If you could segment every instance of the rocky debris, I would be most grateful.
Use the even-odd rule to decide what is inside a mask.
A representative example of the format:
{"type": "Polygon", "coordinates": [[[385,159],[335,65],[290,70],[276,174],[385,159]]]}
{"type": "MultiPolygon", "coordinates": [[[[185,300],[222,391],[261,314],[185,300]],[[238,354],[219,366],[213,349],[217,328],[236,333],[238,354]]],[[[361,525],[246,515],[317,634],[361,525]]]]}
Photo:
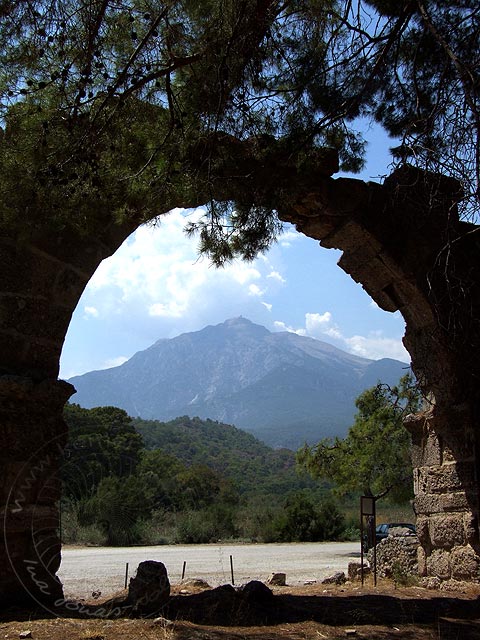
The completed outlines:
{"type": "Polygon", "coordinates": [[[472,583],[465,581],[460,581],[453,579],[452,579],[441,582],[439,589],[442,591],[461,593],[467,593],[472,583]]]}
{"type": "MultiPolygon", "coordinates": [[[[352,581],[356,580],[361,579],[361,563],[355,562],[350,562],[348,565],[348,569],[347,573],[348,575],[348,579],[352,581]]],[[[364,576],[368,575],[371,571],[370,567],[366,564],[364,564],[363,569],[364,576]]]]}
{"type": "Polygon", "coordinates": [[[322,584],[333,584],[340,585],[345,583],[346,581],[346,577],[344,572],[337,572],[327,577],[322,580],[322,584]]]}
{"type": "Polygon", "coordinates": [[[187,620],[200,624],[214,624],[222,626],[243,625],[247,624],[262,625],[276,619],[278,612],[278,602],[272,591],[262,582],[254,580],[239,587],[234,587],[228,584],[187,596],[172,596],[163,614],[172,620],[187,620]]]}
{"type": "Polygon", "coordinates": [[[158,625],[164,628],[170,627],[174,626],[174,622],[164,617],[161,616],[154,619],[153,622],[154,625],[158,625]]]}
{"type": "Polygon", "coordinates": [[[19,638],[23,639],[26,638],[32,638],[32,633],[30,630],[26,630],[19,633],[19,638]]]}
{"type": "Polygon", "coordinates": [[[182,586],[194,588],[202,588],[207,589],[211,588],[210,586],[205,580],[197,578],[191,578],[193,579],[188,579],[181,582],[182,586]]]}
{"type": "Polygon", "coordinates": [[[273,598],[273,592],[263,583],[257,580],[253,580],[242,586],[239,590],[244,597],[249,601],[253,601],[260,604],[268,604],[272,602],[273,598]]]}
{"type": "Polygon", "coordinates": [[[178,592],[183,595],[187,595],[198,592],[200,590],[210,589],[211,587],[205,580],[197,578],[193,578],[189,579],[181,580],[180,586],[182,587],[178,592]]]}
{"type": "Polygon", "coordinates": [[[285,586],[286,584],[286,573],[276,572],[274,572],[270,577],[267,582],[269,584],[273,586],[285,586]]]}
{"type": "MultiPolygon", "coordinates": [[[[398,527],[389,531],[388,537],[382,540],[376,546],[376,558],[377,572],[380,577],[391,577],[394,572],[399,572],[405,575],[418,575],[418,569],[417,550],[419,546],[419,538],[408,529],[398,527]]],[[[374,550],[372,547],[367,554],[367,558],[371,566],[373,566],[374,556],[374,550]]]]}
{"type": "Polygon", "coordinates": [[[399,527],[390,527],[388,533],[389,536],[397,537],[402,536],[409,536],[416,537],[416,534],[410,529],[411,528],[398,526],[399,527]]]}
{"type": "MultiPolygon", "coordinates": [[[[466,619],[478,618],[478,603],[476,598],[467,599],[446,597],[442,598],[432,596],[420,589],[418,597],[398,598],[392,596],[393,591],[387,595],[378,593],[367,596],[357,589],[346,597],[331,598],[331,587],[325,589],[325,595],[307,596],[279,593],[272,595],[269,602],[259,602],[254,595],[257,586],[236,589],[230,585],[220,587],[188,596],[172,595],[161,615],[177,624],[179,620],[202,625],[223,627],[276,625],[309,620],[314,620],[324,625],[334,625],[341,637],[347,628],[355,629],[361,619],[363,625],[387,625],[392,629],[404,624],[437,624],[439,616],[453,616],[466,619]]],[[[186,638],[191,630],[185,627],[186,638]]]]}
{"type": "Polygon", "coordinates": [[[419,586],[432,590],[438,590],[440,587],[442,583],[441,579],[437,577],[426,577],[422,578],[419,582],[419,586]]]}
{"type": "Polygon", "coordinates": [[[128,594],[126,604],[131,605],[134,612],[143,613],[152,613],[159,610],[168,601],[170,593],[170,585],[165,565],[161,562],[150,560],[139,563],[137,570],[136,576],[130,579],[128,594]]]}

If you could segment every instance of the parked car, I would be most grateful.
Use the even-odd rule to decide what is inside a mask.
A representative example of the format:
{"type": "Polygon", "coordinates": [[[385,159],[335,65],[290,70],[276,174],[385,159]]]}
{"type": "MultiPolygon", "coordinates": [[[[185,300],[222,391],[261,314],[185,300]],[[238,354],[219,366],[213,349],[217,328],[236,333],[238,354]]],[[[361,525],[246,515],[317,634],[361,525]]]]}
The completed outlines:
{"type": "MultiPolygon", "coordinates": [[[[414,534],[416,534],[416,528],[414,524],[410,523],[384,523],[377,526],[375,530],[375,544],[377,544],[382,540],[388,537],[390,530],[394,528],[405,528],[410,530],[414,534]]],[[[364,552],[367,552],[373,545],[368,543],[368,539],[366,533],[362,542],[363,544],[364,552]]]]}

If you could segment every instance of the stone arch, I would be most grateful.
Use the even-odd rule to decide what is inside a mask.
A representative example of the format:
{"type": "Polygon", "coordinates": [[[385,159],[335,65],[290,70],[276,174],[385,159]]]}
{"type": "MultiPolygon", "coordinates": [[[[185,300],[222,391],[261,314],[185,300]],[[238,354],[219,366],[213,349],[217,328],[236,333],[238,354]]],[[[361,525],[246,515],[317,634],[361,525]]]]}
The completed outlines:
{"type": "Polygon", "coordinates": [[[338,265],[360,283],[381,308],[391,312],[400,310],[406,322],[404,343],[412,358],[412,367],[427,399],[424,411],[407,417],[405,425],[412,435],[415,497],[414,504],[421,547],[419,551],[419,571],[422,576],[434,576],[444,580],[479,580],[480,561],[479,518],[478,391],[480,369],[478,360],[480,296],[478,279],[480,256],[476,226],[459,221],[456,206],[458,186],[454,181],[407,167],[392,174],[382,186],[348,179],[329,180],[323,193],[297,204],[295,213],[285,216],[304,233],[319,240],[321,246],[344,251],[338,265]]]}
{"type": "MultiPolygon", "coordinates": [[[[479,561],[476,414],[478,399],[479,366],[474,355],[478,341],[478,251],[474,225],[459,223],[454,203],[459,190],[453,181],[407,169],[392,175],[382,186],[353,179],[331,179],[336,163],[328,154],[300,173],[274,156],[271,161],[257,160],[241,147],[234,162],[231,155],[216,180],[194,198],[175,198],[165,210],[178,206],[196,206],[212,195],[219,199],[244,198],[276,208],[280,217],[327,248],[335,247],[344,251],[339,265],[365,288],[379,306],[388,311],[401,310],[407,325],[405,343],[412,357],[413,369],[433,401],[429,409],[407,421],[413,436],[419,531],[422,544],[421,570],[424,575],[438,575],[442,578],[477,578],[479,561]],[[232,174],[255,177],[232,186],[232,174]]],[[[69,229],[56,236],[46,232],[26,239],[12,235],[0,238],[0,269],[3,277],[0,298],[0,411],[2,430],[2,474],[0,494],[4,535],[0,547],[0,598],[5,601],[33,600],[52,603],[63,594],[55,575],[60,563],[57,501],[61,492],[56,473],[67,433],[61,411],[74,387],[57,379],[60,354],[71,315],[87,283],[102,260],[113,253],[140,222],[133,219],[120,225],[110,221],[96,237],[81,237],[69,229]]]]}

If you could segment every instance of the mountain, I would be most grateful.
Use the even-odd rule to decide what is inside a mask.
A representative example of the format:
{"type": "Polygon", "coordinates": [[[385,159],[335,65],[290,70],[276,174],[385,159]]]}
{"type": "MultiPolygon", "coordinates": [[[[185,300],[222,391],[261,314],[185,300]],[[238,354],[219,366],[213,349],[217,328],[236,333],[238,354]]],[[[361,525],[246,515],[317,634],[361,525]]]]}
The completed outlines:
{"type": "Polygon", "coordinates": [[[375,361],[352,355],[321,341],[288,332],[272,333],[265,328],[240,317],[171,339],[161,339],[120,366],[92,372],[69,379],[78,391],[72,400],[85,408],[112,404],[125,409],[130,415],[148,419],[168,420],[185,415],[217,420],[243,428],[270,445],[296,448],[306,441],[311,443],[330,435],[344,435],[351,424],[355,410],[354,401],[360,392],[380,381],[395,385],[408,368],[406,364],[390,359],[375,361]]]}

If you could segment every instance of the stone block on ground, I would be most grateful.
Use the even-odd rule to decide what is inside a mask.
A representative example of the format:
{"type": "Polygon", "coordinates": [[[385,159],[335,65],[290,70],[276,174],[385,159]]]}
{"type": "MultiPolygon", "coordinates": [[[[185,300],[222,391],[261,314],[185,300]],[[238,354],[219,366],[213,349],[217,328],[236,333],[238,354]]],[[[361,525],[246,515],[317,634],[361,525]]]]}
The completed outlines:
{"type": "MultiPolygon", "coordinates": [[[[362,571],[361,563],[357,562],[350,562],[348,565],[348,570],[347,572],[349,580],[357,580],[361,579],[361,575],[362,571]]],[[[371,571],[370,567],[364,563],[363,570],[364,575],[368,575],[371,571]]]]}
{"type": "Polygon", "coordinates": [[[272,585],[273,586],[285,586],[286,584],[286,573],[278,572],[274,572],[270,577],[268,580],[268,584],[272,585]]]}
{"type": "Polygon", "coordinates": [[[271,602],[274,596],[272,591],[263,583],[260,581],[254,580],[247,583],[240,588],[240,593],[248,600],[254,602],[263,604],[267,604],[271,602]]]}
{"type": "Polygon", "coordinates": [[[170,593],[170,585],[165,565],[161,562],[149,560],[140,563],[137,569],[136,576],[130,579],[128,594],[127,599],[127,604],[131,605],[134,611],[141,613],[152,613],[158,611],[168,600],[170,593]]]}
{"type": "Polygon", "coordinates": [[[344,572],[337,572],[327,577],[322,580],[322,584],[333,584],[340,585],[345,583],[346,581],[346,577],[344,572]]]}

